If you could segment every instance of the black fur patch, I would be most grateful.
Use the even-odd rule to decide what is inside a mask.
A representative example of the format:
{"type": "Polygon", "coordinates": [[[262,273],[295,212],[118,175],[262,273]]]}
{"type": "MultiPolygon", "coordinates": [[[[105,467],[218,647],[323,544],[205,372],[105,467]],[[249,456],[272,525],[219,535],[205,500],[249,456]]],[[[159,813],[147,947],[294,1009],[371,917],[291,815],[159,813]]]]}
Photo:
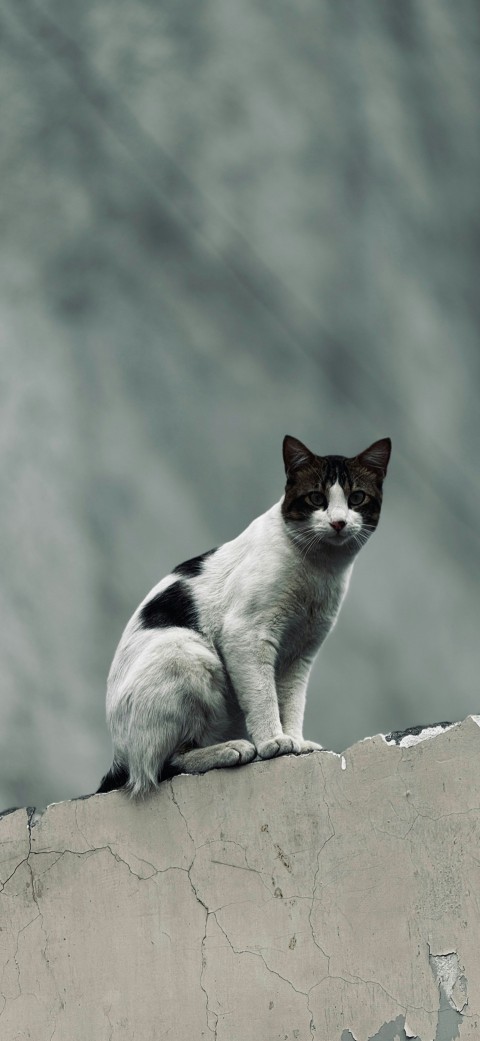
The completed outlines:
{"type": "Polygon", "coordinates": [[[168,761],[164,766],[160,777],[159,778],[159,782],[171,779],[176,776],[182,773],[182,769],[174,766],[168,761]]]}
{"type": "Polygon", "coordinates": [[[185,577],[193,577],[198,576],[202,572],[205,560],[215,552],[215,548],[179,564],[174,568],[174,572],[185,577]]]}
{"type": "Polygon", "coordinates": [[[129,777],[128,769],[122,765],[114,763],[108,772],[102,779],[100,786],[97,790],[96,794],[109,792],[113,790],[123,789],[128,781],[129,777]]]}
{"type": "Polygon", "coordinates": [[[176,582],[164,591],[158,594],[143,607],[140,613],[140,621],[143,628],[182,627],[193,629],[199,631],[198,616],[193,598],[188,588],[181,582],[176,582]]]}
{"type": "Polygon", "coordinates": [[[343,489],[350,484],[350,476],[345,457],[333,455],[323,457],[325,468],[325,473],[324,480],[327,485],[333,485],[338,480],[343,489]]]}

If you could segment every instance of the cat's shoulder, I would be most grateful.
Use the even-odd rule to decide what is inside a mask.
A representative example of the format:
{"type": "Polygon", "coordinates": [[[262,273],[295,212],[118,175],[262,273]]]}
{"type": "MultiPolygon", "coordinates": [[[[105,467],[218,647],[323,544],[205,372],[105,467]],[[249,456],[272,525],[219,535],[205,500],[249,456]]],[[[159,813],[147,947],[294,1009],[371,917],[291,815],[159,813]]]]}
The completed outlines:
{"type": "Polygon", "coordinates": [[[198,555],[188,559],[175,566],[172,573],[180,576],[184,578],[192,578],[201,575],[204,569],[206,561],[214,554],[217,552],[217,547],[206,551],[198,555]]]}
{"type": "Polygon", "coordinates": [[[279,501],[265,512],[255,518],[238,535],[214,548],[186,560],[176,565],[171,574],[187,580],[210,574],[246,557],[265,550],[266,545],[273,552],[275,548],[285,550],[288,541],[285,537],[285,530],[279,501]]]}

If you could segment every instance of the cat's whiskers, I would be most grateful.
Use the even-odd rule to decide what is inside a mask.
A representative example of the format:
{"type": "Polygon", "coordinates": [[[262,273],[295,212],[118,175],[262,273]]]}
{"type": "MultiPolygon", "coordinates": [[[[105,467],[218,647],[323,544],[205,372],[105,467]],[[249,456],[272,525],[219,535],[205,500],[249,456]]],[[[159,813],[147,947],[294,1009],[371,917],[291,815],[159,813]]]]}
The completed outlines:
{"type": "Polygon", "coordinates": [[[308,555],[308,554],[312,539],[311,535],[302,533],[302,535],[296,533],[292,538],[293,543],[299,552],[301,557],[302,561],[305,561],[308,555]]]}
{"type": "Polygon", "coordinates": [[[310,528],[307,528],[300,532],[290,532],[292,541],[299,551],[302,561],[305,561],[313,548],[322,541],[321,537],[321,533],[310,528]]]}
{"type": "MultiPolygon", "coordinates": [[[[292,542],[299,551],[302,561],[305,562],[311,553],[317,549],[321,544],[325,542],[325,537],[331,533],[327,530],[313,529],[309,526],[296,531],[290,531],[290,537],[292,542]]],[[[366,543],[375,529],[375,525],[364,523],[358,530],[348,527],[346,534],[346,538],[342,539],[340,544],[354,543],[358,552],[366,543]]]]}
{"type": "Polygon", "coordinates": [[[360,550],[365,544],[368,540],[371,534],[374,530],[374,526],[365,524],[358,531],[354,531],[351,533],[354,541],[360,550]]]}

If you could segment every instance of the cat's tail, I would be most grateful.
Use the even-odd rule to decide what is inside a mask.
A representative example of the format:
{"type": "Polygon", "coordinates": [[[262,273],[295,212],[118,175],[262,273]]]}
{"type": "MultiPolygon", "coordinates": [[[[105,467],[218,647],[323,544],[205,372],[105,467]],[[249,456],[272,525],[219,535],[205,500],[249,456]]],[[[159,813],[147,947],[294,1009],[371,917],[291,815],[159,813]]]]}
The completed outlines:
{"type": "Polygon", "coordinates": [[[99,787],[95,794],[101,794],[116,790],[122,789],[127,786],[129,779],[129,773],[127,768],[122,764],[114,762],[111,768],[103,777],[99,787]]]}
{"type": "MultiPolygon", "coordinates": [[[[95,794],[102,794],[117,790],[125,790],[132,795],[132,786],[129,773],[128,768],[123,765],[114,762],[109,770],[104,776],[95,794]]],[[[158,779],[158,784],[162,781],[170,779],[182,772],[171,763],[167,762],[164,766],[158,779]]]]}

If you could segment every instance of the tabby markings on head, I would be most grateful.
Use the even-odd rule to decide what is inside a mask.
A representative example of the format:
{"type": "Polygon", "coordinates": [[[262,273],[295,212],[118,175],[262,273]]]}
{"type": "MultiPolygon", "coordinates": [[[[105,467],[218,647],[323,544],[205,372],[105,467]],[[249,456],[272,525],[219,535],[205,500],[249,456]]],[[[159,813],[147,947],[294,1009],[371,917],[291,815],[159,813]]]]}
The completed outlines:
{"type": "Polygon", "coordinates": [[[378,523],[382,498],[382,485],[390,454],[390,440],[386,437],[358,455],[350,458],[337,455],[317,456],[296,439],[287,436],[284,441],[284,458],[287,475],[285,495],[281,512],[286,521],[301,521],[327,506],[332,491],[338,483],[344,494],[346,503],[359,514],[372,531],[378,523]],[[360,489],[365,495],[364,501],[358,504],[349,504],[350,495],[360,489]],[[325,504],[313,505],[309,498],[311,492],[324,494],[325,504]]]}

